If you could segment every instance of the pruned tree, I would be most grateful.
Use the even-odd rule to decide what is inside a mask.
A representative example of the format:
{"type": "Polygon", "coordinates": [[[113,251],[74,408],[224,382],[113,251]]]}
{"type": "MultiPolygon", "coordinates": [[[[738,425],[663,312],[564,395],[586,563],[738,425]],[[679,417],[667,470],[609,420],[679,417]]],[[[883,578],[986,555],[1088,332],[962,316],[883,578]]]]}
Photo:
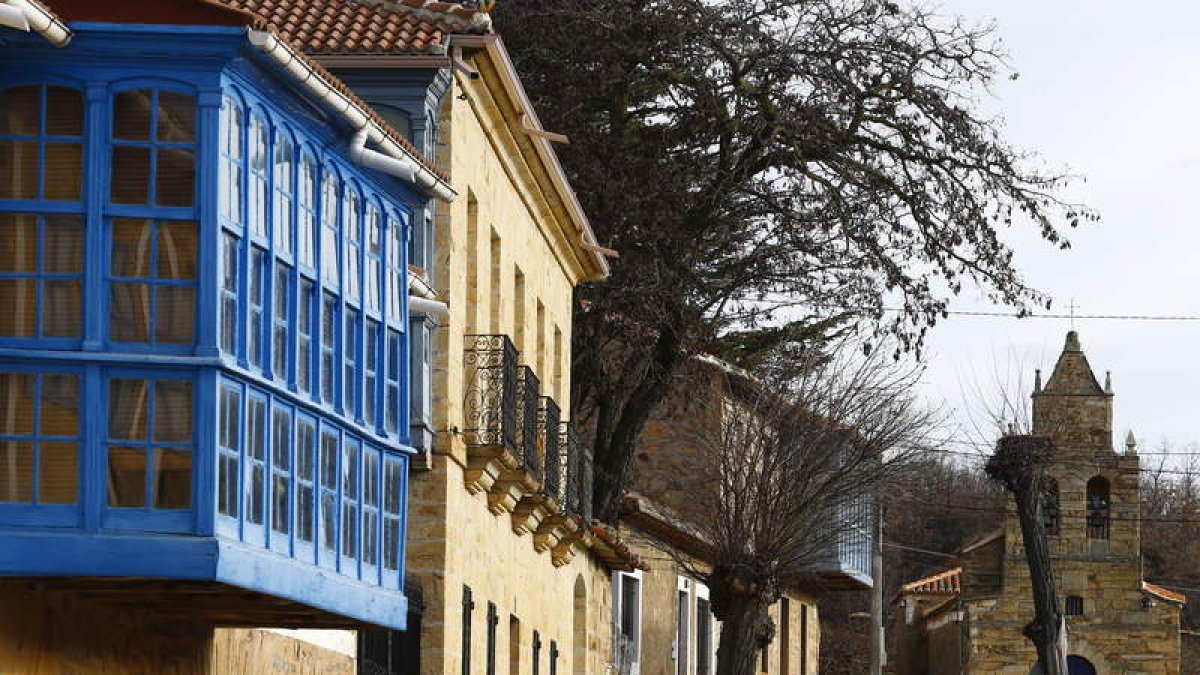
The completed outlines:
{"type": "Polygon", "coordinates": [[[1042,169],[1036,158],[1005,143],[998,121],[979,112],[977,100],[1006,69],[991,27],[938,16],[923,6],[880,0],[505,0],[493,14],[545,126],[569,134],[572,144],[560,150],[567,172],[602,242],[622,255],[609,281],[581,289],[574,327],[573,399],[591,434],[597,466],[596,513],[611,521],[639,434],[686,356],[703,350],[751,366],[764,355],[817,349],[847,327],[861,324],[896,335],[899,350],[917,349],[954,294],[974,285],[995,301],[1022,308],[1048,301],[1024,283],[1000,231],[1015,222],[1029,223],[1052,245],[1067,248],[1062,229],[1094,215],[1057,197],[1067,175],[1042,169]]]}
{"type": "Polygon", "coordinates": [[[690,442],[696,450],[689,474],[686,504],[675,505],[711,553],[699,562],[674,548],[665,549],[682,566],[709,585],[714,615],[723,622],[717,654],[717,675],[748,675],[755,672],[755,654],[774,639],[775,629],[768,612],[787,586],[810,582],[819,566],[835,562],[838,539],[857,529],[868,557],[876,497],[885,484],[921,453],[919,443],[939,417],[918,404],[912,390],[921,370],[899,364],[878,350],[864,356],[840,344],[832,353],[797,362],[791,378],[766,380],[732,371],[724,380],[727,386],[704,398],[702,388],[690,392],[702,408],[690,442]]]}
{"type": "Polygon", "coordinates": [[[989,476],[1002,483],[1013,496],[1020,525],[1031,582],[1035,617],[1023,630],[1023,634],[1035,644],[1042,675],[1068,675],[1067,658],[1068,653],[1065,617],[1060,606],[1044,523],[1042,494],[1045,482],[1045,467],[1052,458],[1055,446],[1049,438],[1029,435],[1011,435],[1001,439],[985,468],[989,476]]]}

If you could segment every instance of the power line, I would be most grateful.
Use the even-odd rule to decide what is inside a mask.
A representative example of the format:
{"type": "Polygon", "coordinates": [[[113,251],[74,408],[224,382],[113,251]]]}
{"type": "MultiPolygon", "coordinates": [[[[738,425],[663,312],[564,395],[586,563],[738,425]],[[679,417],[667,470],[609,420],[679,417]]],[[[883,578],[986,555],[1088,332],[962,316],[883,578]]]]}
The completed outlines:
{"type": "Polygon", "coordinates": [[[956,558],[957,556],[950,554],[943,553],[920,548],[887,542],[883,542],[884,547],[930,555],[948,558],[956,558]]]}
{"type": "MultiPolygon", "coordinates": [[[[993,507],[931,502],[931,501],[892,496],[888,499],[931,507],[952,510],[960,510],[1004,515],[1008,515],[1008,509],[1004,507],[999,508],[993,507]]],[[[1193,518],[1171,518],[1139,517],[1131,518],[1109,514],[1109,522],[1134,522],[1158,524],[1175,524],[1200,526],[1200,515],[1193,518]]]]}
{"type": "MultiPolygon", "coordinates": [[[[998,311],[976,310],[943,310],[944,315],[1024,319],[1056,319],[1093,320],[1148,321],[1171,321],[1194,322],[1200,321],[1200,315],[1155,315],[1133,314],[1074,314],[998,311]]],[[[885,307],[881,311],[893,313],[905,313],[909,311],[903,308],[885,307]]]]}

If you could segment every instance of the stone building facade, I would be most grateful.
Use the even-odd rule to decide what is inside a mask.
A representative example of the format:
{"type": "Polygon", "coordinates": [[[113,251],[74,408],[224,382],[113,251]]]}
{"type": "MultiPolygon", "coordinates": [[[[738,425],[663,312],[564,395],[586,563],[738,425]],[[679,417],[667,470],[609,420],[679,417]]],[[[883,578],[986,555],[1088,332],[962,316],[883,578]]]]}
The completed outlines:
{"type": "MultiPolygon", "coordinates": [[[[1046,473],[1048,481],[1041,506],[1057,588],[1066,618],[1071,674],[1175,674],[1180,672],[1180,614],[1184,597],[1143,581],[1140,548],[1139,460],[1132,437],[1122,453],[1114,450],[1112,440],[1113,393],[1108,379],[1101,387],[1082,351],[1078,334],[1071,330],[1052,374],[1043,387],[1039,373],[1033,394],[1033,433],[1053,440],[1056,454],[1046,473]]],[[[1003,529],[961,550],[955,569],[904,585],[896,600],[893,626],[897,650],[897,673],[902,675],[954,673],[1028,675],[1037,660],[1033,644],[1022,635],[1022,629],[1033,617],[1032,589],[1018,519],[1010,497],[1003,529]]]]}

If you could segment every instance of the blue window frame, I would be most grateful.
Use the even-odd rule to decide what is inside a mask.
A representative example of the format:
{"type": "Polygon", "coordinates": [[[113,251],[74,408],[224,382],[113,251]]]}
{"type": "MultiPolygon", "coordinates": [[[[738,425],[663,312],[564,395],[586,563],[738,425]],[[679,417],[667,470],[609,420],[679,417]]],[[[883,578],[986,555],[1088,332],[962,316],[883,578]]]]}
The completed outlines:
{"type": "Polygon", "coordinates": [[[294,280],[292,267],[282,260],[277,260],[275,269],[273,337],[272,346],[272,374],[277,380],[290,381],[288,370],[292,335],[291,324],[291,302],[294,280]]]}
{"type": "Polygon", "coordinates": [[[359,364],[358,355],[358,349],[360,325],[360,312],[353,306],[346,303],[344,313],[345,321],[342,347],[344,368],[343,383],[344,387],[343,404],[345,413],[348,417],[357,418],[360,414],[361,382],[357,376],[359,364]]]}
{"type": "Polygon", "coordinates": [[[42,374],[30,372],[0,372],[0,503],[20,503],[36,505],[75,505],[79,499],[79,470],[81,437],[79,400],[80,376],[72,374],[42,374]]]}
{"type": "Polygon", "coordinates": [[[321,316],[320,373],[320,393],[322,401],[327,405],[333,407],[336,377],[335,362],[335,350],[338,331],[337,316],[338,303],[337,296],[329,292],[324,292],[322,296],[321,316]]]}
{"type": "Polygon", "coordinates": [[[296,423],[296,469],[295,473],[296,499],[295,539],[298,547],[310,552],[313,547],[317,507],[316,503],[317,461],[317,423],[315,418],[302,414],[297,414],[296,423]]]}
{"type": "MultiPolygon", "coordinates": [[[[407,491],[407,472],[405,461],[398,456],[388,455],[384,457],[383,502],[383,566],[386,571],[394,572],[401,569],[402,558],[404,510],[407,491]]],[[[397,574],[385,575],[385,584],[394,586],[400,582],[397,574]]]]}
{"type": "Polygon", "coordinates": [[[321,201],[322,217],[322,234],[320,251],[321,259],[321,275],[323,284],[333,290],[340,290],[339,206],[341,193],[340,180],[335,171],[327,165],[323,172],[321,201]]]}
{"type": "Polygon", "coordinates": [[[217,449],[218,449],[218,514],[238,519],[241,510],[239,496],[240,456],[243,435],[241,428],[242,394],[241,387],[226,382],[220,389],[217,449]]]}
{"type": "Polygon", "coordinates": [[[387,332],[387,366],[385,382],[385,430],[388,435],[395,435],[399,433],[399,427],[401,380],[401,374],[405,366],[402,354],[402,338],[399,331],[389,328],[387,332]]]}
{"type": "Polygon", "coordinates": [[[0,90],[0,143],[0,199],[55,202],[81,202],[83,197],[83,173],[84,99],[81,91],[61,86],[35,84],[15,86],[0,90]]]}
{"type": "Polygon", "coordinates": [[[244,191],[245,137],[244,105],[226,96],[222,101],[221,168],[220,213],[223,224],[239,231],[244,220],[243,211],[245,206],[244,191]]]}
{"type": "Polygon", "coordinates": [[[340,493],[339,489],[340,461],[340,431],[334,426],[322,423],[320,431],[319,465],[319,488],[320,498],[318,519],[321,547],[324,552],[320,557],[322,561],[332,566],[333,557],[338,549],[338,523],[339,515],[338,504],[340,493]]]}
{"type": "Polygon", "coordinates": [[[379,394],[379,381],[378,377],[381,359],[380,346],[382,326],[378,320],[366,319],[366,325],[363,366],[364,378],[364,396],[363,415],[365,423],[374,430],[376,425],[379,394]]]}
{"type": "Polygon", "coordinates": [[[293,196],[296,191],[295,144],[287,134],[277,130],[275,135],[272,172],[273,198],[272,208],[273,238],[276,254],[285,259],[291,260],[293,250],[294,226],[294,201],[293,196]]]}
{"type": "Polygon", "coordinates": [[[112,112],[112,139],[110,201],[115,204],[167,207],[193,207],[195,203],[196,161],[196,98],[190,94],[160,89],[141,88],[115,92],[113,97],[112,112]]]}
{"type": "Polygon", "coordinates": [[[108,378],[108,425],[106,445],[108,468],[107,503],[110,508],[166,510],[191,509],[194,441],[192,421],[195,415],[193,403],[193,385],[190,380],[150,379],[117,375],[108,378]]]}
{"type": "Polygon", "coordinates": [[[195,339],[198,240],[197,224],[193,221],[174,221],[139,218],[118,218],[110,221],[109,323],[111,338],[116,341],[161,345],[192,345],[195,339]]]}
{"type": "Polygon", "coordinates": [[[243,486],[245,510],[245,522],[250,526],[256,526],[257,539],[261,539],[261,529],[265,522],[266,512],[267,435],[268,400],[267,395],[252,389],[248,398],[246,428],[245,473],[243,477],[243,486]]]}
{"type": "Polygon", "coordinates": [[[359,555],[360,529],[360,489],[361,485],[360,466],[362,445],[358,439],[347,436],[343,439],[341,469],[342,474],[341,511],[341,528],[340,569],[344,572],[352,572],[349,568],[359,555]]]}
{"type": "Polygon", "coordinates": [[[302,276],[300,280],[298,300],[297,323],[297,350],[296,365],[297,371],[296,380],[298,391],[307,394],[312,391],[312,374],[315,360],[313,355],[315,344],[313,339],[316,295],[315,283],[312,279],[302,276]]]}
{"type": "Polygon", "coordinates": [[[0,316],[0,337],[67,339],[67,345],[77,345],[82,335],[82,301],[84,246],[83,217],[73,214],[0,213],[0,305],[6,309],[0,316]]]}
{"type": "Polygon", "coordinates": [[[315,271],[317,244],[317,167],[311,156],[305,152],[299,164],[297,203],[298,226],[297,245],[299,266],[307,272],[315,271]]]}
{"type": "Polygon", "coordinates": [[[273,532],[284,534],[282,538],[272,537],[272,546],[287,543],[287,535],[292,531],[292,480],[291,476],[293,468],[292,453],[294,447],[292,441],[292,408],[276,404],[272,411],[271,466],[271,519],[273,532]]]}
{"type": "Polygon", "coordinates": [[[251,246],[249,262],[249,282],[247,348],[248,360],[252,368],[262,369],[267,342],[264,338],[269,325],[266,320],[266,299],[267,276],[269,272],[269,252],[257,246],[251,246]]]}
{"type": "MultiPolygon", "coordinates": [[[[376,449],[368,446],[364,448],[362,462],[362,542],[361,559],[364,567],[371,568],[379,566],[380,530],[380,511],[381,453],[376,449]]],[[[372,571],[364,569],[364,576],[371,575],[372,571]]]]}
{"type": "Polygon", "coordinates": [[[254,111],[250,116],[248,138],[249,182],[247,193],[247,217],[251,239],[265,242],[269,235],[268,206],[268,192],[269,178],[268,159],[270,155],[268,125],[261,113],[254,111]]]}

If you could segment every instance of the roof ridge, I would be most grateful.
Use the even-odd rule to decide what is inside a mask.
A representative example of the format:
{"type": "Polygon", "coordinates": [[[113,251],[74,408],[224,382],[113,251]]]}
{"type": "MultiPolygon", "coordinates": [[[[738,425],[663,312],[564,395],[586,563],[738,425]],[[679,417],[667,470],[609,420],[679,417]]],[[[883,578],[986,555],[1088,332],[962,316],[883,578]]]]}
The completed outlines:
{"type": "Polygon", "coordinates": [[[448,2],[437,0],[350,0],[351,3],[372,5],[392,10],[401,10],[421,18],[437,21],[445,21],[458,30],[483,33],[492,31],[491,15],[486,10],[472,8],[461,2],[448,2]]]}

